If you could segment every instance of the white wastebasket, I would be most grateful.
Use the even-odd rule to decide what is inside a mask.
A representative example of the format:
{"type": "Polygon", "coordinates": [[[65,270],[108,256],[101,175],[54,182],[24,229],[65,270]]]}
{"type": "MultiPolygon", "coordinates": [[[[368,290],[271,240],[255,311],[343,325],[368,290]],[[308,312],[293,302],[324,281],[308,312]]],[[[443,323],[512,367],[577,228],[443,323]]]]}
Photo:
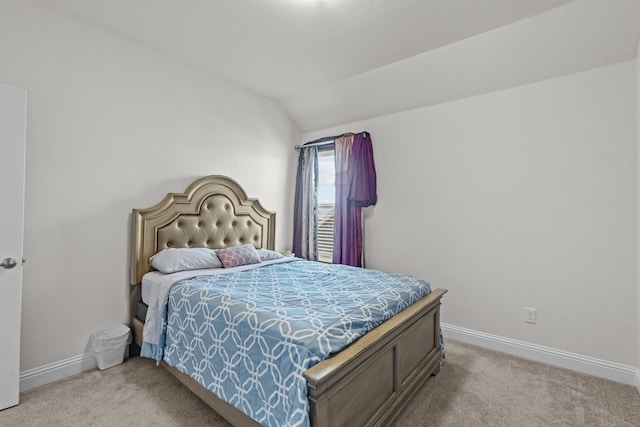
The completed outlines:
{"type": "Polygon", "coordinates": [[[131,335],[130,328],[125,325],[119,325],[106,329],[95,330],[91,334],[91,345],[92,351],[97,361],[98,369],[103,370],[118,365],[122,363],[126,354],[128,344],[131,342],[131,335]]]}

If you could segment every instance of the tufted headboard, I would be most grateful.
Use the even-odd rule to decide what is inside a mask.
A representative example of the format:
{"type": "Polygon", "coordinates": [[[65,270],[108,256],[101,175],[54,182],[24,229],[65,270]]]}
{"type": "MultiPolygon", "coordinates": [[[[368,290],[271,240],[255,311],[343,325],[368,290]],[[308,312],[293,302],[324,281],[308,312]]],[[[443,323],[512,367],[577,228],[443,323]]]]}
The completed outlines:
{"type": "Polygon", "coordinates": [[[149,259],[160,250],[171,247],[183,248],[188,247],[207,247],[215,249],[247,243],[251,243],[257,248],[275,249],[275,213],[268,211],[255,199],[248,199],[245,192],[239,184],[229,177],[213,175],[196,180],[182,193],[170,193],[158,204],[146,209],[134,209],[132,213],[132,238],[130,280],[132,286],[140,283],[144,274],[152,270],[149,259]]]}

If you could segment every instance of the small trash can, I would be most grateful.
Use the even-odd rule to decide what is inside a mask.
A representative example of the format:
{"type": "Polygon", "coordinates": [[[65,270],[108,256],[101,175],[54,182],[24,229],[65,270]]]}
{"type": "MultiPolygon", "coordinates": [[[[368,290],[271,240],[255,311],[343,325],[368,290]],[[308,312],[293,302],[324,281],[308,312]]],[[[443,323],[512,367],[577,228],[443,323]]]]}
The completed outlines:
{"type": "Polygon", "coordinates": [[[103,370],[118,365],[122,363],[126,354],[127,347],[131,340],[131,335],[130,328],[125,325],[119,325],[111,328],[96,330],[91,333],[91,345],[92,351],[97,361],[98,369],[103,370]]]}

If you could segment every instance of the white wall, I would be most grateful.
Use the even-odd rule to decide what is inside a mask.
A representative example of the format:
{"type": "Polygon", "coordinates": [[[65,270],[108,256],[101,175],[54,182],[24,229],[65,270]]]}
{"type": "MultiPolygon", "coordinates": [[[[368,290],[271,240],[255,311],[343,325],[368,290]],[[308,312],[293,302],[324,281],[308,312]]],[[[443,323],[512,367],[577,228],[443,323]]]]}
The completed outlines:
{"type": "Polygon", "coordinates": [[[21,372],[85,353],[91,330],[128,321],[130,209],[147,207],[159,201],[168,192],[182,192],[193,179],[210,174],[226,174],[239,181],[251,197],[259,197],[266,208],[277,211],[277,246],[289,246],[291,198],[287,191],[296,155],[292,147],[301,137],[285,113],[272,102],[113,35],[42,7],[17,0],[7,0],[0,2],[0,82],[28,88],[28,114],[25,217],[25,236],[21,372]]]}
{"type": "Polygon", "coordinates": [[[445,323],[627,365],[637,366],[638,341],[636,264],[636,175],[637,171],[634,61],[628,62],[470,98],[304,134],[303,142],[339,132],[369,130],[372,134],[378,177],[378,204],[365,214],[365,248],[368,267],[409,273],[428,279],[434,287],[448,288],[441,317],[445,323]],[[524,307],[538,308],[538,324],[524,323],[524,307]]]}

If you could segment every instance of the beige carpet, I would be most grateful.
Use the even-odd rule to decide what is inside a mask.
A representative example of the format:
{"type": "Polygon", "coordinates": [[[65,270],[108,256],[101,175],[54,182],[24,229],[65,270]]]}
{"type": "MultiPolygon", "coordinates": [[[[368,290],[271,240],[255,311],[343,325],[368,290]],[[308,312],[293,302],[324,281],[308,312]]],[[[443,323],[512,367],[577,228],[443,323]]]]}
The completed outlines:
{"type": "MultiPolygon", "coordinates": [[[[416,394],[396,423],[396,427],[437,426],[617,426],[640,426],[640,399],[635,388],[528,361],[453,341],[446,341],[447,359],[439,375],[430,379],[422,390],[416,394]]],[[[123,364],[103,371],[95,370],[32,390],[21,395],[21,405],[0,412],[0,426],[213,426],[226,427],[230,426],[163,369],[155,366],[154,361],[133,357],[123,364]]]]}

